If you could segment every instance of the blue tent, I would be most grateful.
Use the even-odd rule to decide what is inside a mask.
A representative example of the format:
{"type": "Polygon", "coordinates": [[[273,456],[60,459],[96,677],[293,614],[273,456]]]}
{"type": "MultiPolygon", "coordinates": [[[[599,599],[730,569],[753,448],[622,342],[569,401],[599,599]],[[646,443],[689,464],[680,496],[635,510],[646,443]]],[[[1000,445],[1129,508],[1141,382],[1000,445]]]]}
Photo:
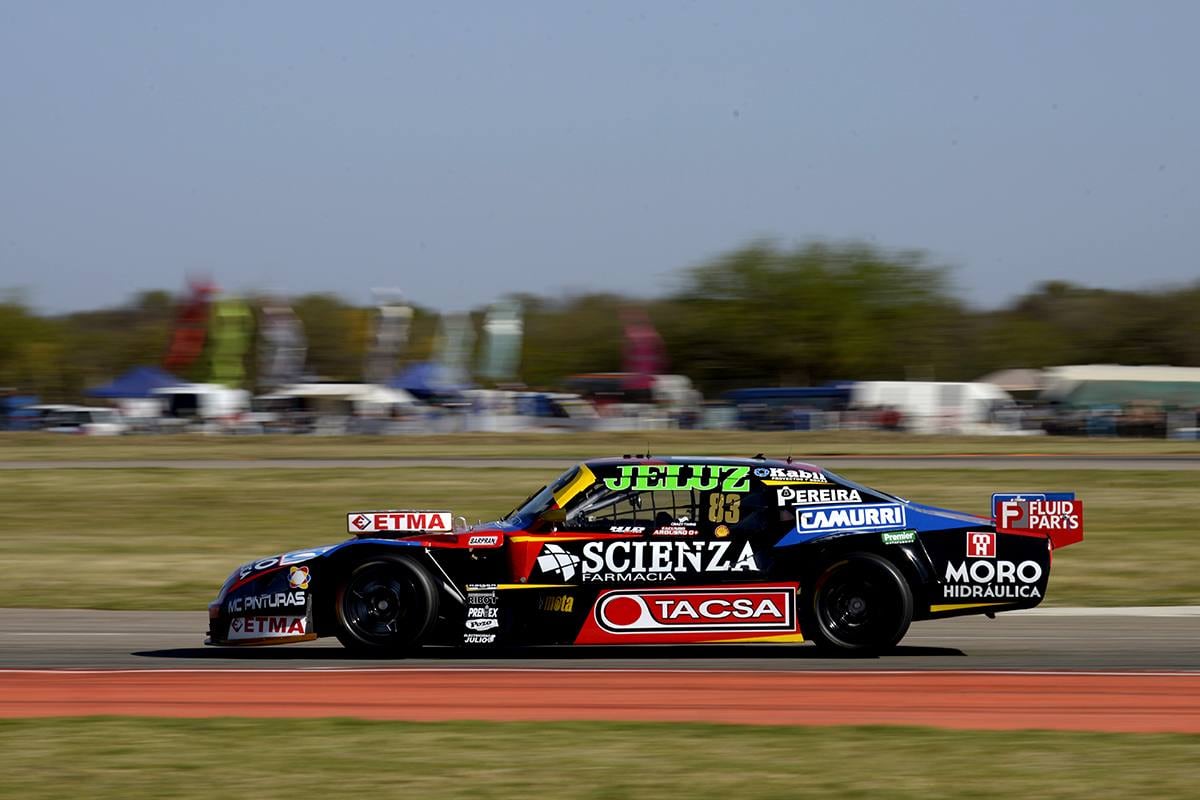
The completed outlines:
{"type": "Polygon", "coordinates": [[[413,364],[387,382],[387,387],[405,390],[419,398],[426,399],[436,396],[452,396],[472,387],[468,384],[457,383],[442,364],[435,362],[419,362],[413,364]]]}
{"type": "Polygon", "coordinates": [[[156,389],[182,385],[186,382],[156,367],[137,367],[128,371],[108,384],[86,390],[88,396],[104,398],[147,398],[152,396],[152,390],[156,389]]]}

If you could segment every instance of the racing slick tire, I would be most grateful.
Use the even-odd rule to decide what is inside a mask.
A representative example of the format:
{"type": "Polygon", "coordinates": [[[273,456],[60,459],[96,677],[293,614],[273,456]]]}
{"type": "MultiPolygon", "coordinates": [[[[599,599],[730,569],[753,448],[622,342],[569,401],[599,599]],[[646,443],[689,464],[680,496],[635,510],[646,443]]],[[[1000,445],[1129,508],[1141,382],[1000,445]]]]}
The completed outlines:
{"type": "Polygon", "coordinates": [[[402,656],[416,649],[436,621],[438,612],[438,595],[436,586],[424,567],[408,558],[374,558],[355,566],[340,583],[335,595],[336,636],[343,646],[356,654],[389,657],[402,656]]]}
{"type": "Polygon", "coordinates": [[[821,650],[832,655],[874,655],[891,649],[904,637],[912,620],[914,603],[912,591],[906,578],[892,562],[876,554],[861,552],[847,555],[826,566],[813,583],[812,590],[801,596],[802,633],[821,650]]]}

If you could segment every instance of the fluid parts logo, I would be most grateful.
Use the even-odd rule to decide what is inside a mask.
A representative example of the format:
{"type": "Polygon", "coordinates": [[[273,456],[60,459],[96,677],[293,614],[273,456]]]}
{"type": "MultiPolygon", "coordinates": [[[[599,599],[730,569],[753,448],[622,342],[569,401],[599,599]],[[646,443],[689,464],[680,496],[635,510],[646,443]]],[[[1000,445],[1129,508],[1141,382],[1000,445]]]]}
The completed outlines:
{"type": "Polygon", "coordinates": [[[565,581],[570,581],[575,577],[580,563],[580,558],[566,551],[559,545],[551,543],[544,544],[543,553],[537,557],[538,566],[545,573],[555,572],[561,574],[565,581]]]}
{"type": "Polygon", "coordinates": [[[310,572],[309,567],[305,566],[297,567],[294,566],[289,569],[289,584],[292,589],[308,589],[310,581],[310,572]]]}

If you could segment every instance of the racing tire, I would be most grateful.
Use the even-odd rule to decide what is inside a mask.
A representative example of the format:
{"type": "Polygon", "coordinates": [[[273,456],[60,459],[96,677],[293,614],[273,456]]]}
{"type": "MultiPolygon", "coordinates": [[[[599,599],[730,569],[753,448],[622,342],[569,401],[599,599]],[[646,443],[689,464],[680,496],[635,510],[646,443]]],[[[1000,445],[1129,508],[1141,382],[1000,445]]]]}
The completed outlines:
{"type": "Polygon", "coordinates": [[[336,636],[345,648],[358,655],[382,657],[400,657],[416,649],[436,621],[438,612],[438,595],[436,586],[425,567],[407,558],[376,558],[355,566],[338,586],[335,598],[336,636]]]}
{"type": "Polygon", "coordinates": [[[846,556],[825,567],[814,582],[811,591],[801,596],[802,634],[823,651],[832,655],[870,656],[884,652],[895,646],[905,635],[912,620],[914,603],[909,583],[897,567],[887,559],[873,553],[855,553],[846,556]]]}

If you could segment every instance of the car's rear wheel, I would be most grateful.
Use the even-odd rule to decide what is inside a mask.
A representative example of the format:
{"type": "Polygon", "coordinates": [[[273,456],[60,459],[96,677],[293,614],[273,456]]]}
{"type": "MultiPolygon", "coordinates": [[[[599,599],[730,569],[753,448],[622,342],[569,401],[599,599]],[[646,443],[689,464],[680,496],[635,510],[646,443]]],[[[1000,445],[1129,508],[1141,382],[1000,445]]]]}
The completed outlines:
{"type": "Polygon", "coordinates": [[[405,558],[382,558],[363,563],[352,569],[338,587],[335,602],[338,640],[347,648],[362,655],[401,656],[418,647],[436,620],[438,608],[437,589],[430,575],[420,564],[405,558]]]}
{"type": "Polygon", "coordinates": [[[870,655],[885,651],[895,646],[907,632],[913,616],[913,596],[907,580],[895,565],[883,557],[870,553],[854,553],[837,560],[822,571],[802,600],[803,634],[821,649],[832,654],[849,655],[870,655]]]}

